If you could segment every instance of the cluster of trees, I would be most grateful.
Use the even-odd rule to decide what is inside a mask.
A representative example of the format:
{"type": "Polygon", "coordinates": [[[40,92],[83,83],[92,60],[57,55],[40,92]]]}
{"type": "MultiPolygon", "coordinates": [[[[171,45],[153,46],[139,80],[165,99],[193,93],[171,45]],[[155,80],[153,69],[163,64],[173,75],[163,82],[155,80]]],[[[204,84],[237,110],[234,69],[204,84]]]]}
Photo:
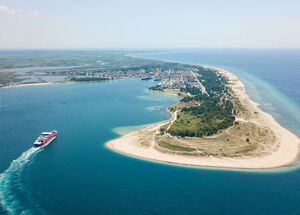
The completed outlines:
{"type": "Polygon", "coordinates": [[[192,95],[197,95],[202,94],[199,92],[201,92],[199,88],[192,86],[187,86],[186,89],[182,89],[183,91],[188,92],[192,95]]]}
{"type": "Polygon", "coordinates": [[[209,136],[215,134],[219,131],[225,129],[229,127],[234,123],[235,117],[231,115],[225,116],[221,114],[216,114],[211,112],[207,112],[207,113],[200,115],[198,115],[198,122],[193,121],[190,123],[195,123],[196,125],[195,127],[194,125],[188,126],[189,122],[190,121],[184,122],[181,120],[179,120],[178,124],[186,124],[183,126],[177,125],[175,129],[171,127],[169,131],[168,131],[171,135],[185,137],[185,136],[192,137],[198,137],[209,136]]]}
{"type": "Polygon", "coordinates": [[[222,93],[226,93],[226,80],[224,76],[221,76],[219,75],[215,72],[211,70],[202,70],[200,74],[201,74],[201,80],[200,80],[205,87],[208,94],[210,95],[214,95],[222,93]]]}
{"type": "Polygon", "coordinates": [[[192,87],[187,87],[185,90],[186,92],[191,94],[193,97],[187,96],[182,99],[183,102],[188,102],[193,100],[199,104],[199,106],[187,107],[183,108],[181,111],[197,119],[193,121],[194,125],[192,126],[185,126],[190,122],[185,122],[181,120],[177,120],[176,128],[172,129],[173,125],[169,131],[170,135],[185,137],[185,136],[194,137],[198,137],[209,136],[215,134],[219,131],[227,128],[233,125],[235,119],[234,114],[234,106],[230,98],[227,86],[226,85],[226,79],[215,72],[210,70],[200,70],[201,80],[200,80],[206,89],[208,95],[202,93],[198,88],[192,87]],[[185,125],[180,127],[180,124],[185,125]]]}
{"type": "Polygon", "coordinates": [[[163,91],[162,87],[159,85],[155,85],[157,86],[149,87],[149,90],[162,91],[163,91]]]}
{"type": "MultiPolygon", "coordinates": [[[[225,100],[225,102],[219,102],[221,101],[214,99],[216,98],[212,98],[199,102],[199,101],[197,102],[201,105],[200,106],[188,107],[183,108],[182,111],[187,112],[188,112],[193,115],[201,115],[209,113],[213,113],[219,115],[219,114],[222,115],[226,116],[227,115],[233,115],[233,107],[234,109],[233,103],[229,100],[225,100]]],[[[191,98],[185,98],[187,99],[183,99],[182,101],[187,101],[191,98]]]]}
{"type": "Polygon", "coordinates": [[[187,137],[198,137],[200,138],[204,136],[209,136],[215,134],[219,131],[223,129],[225,129],[232,125],[231,121],[228,117],[228,119],[225,119],[225,121],[221,123],[216,126],[213,126],[208,124],[208,125],[204,127],[200,127],[197,129],[190,129],[184,128],[186,129],[176,130],[171,129],[170,128],[169,133],[174,136],[187,137]]]}

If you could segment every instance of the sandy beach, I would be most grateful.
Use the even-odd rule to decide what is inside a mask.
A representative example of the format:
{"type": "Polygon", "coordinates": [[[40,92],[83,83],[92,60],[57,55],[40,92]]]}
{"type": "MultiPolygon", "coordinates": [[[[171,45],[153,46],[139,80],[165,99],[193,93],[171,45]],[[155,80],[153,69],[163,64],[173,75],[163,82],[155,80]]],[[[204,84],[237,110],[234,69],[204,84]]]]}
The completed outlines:
{"type": "Polygon", "coordinates": [[[4,88],[10,88],[21,87],[36,86],[44,86],[52,84],[53,84],[55,83],[47,82],[43,82],[39,83],[25,83],[21,84],[23,83],[8,85],[10,86],[1,87],[4,88]]]}
{"type": "Polygon", "coordinates": [[[227,77],[231,84],[231,87],[233,91],[244,104],[247,104],[247,108],[252,112],[256,113],[255,117],[247,118],[242,118],[236,119],[241,121],[254,123],[258,125],[263,125],[273,131],[276,135],[276,141],[278,141],[278,147],[266,155],[233,157],[198,156],[182,155],[161,152],[155,148],[155,140],[154,135],[149,144],[151,147],[145,147],[140,142],[143,136],[159,132],[160,127],[168,123],[174,119],[174,113],[171,119],[128,133],[116,139],[110,141],[105,144],[110,149],[119,153],[142,159],[174,164],[198,167],[230,168],[239,169],[270,169],[293,165],[298,158],[299,150],[299,138],[287,129],[282,126],[269,114],[259,109],[258,104],[251,100],[246,93],[244,85],[235,75],[225,70],[218,68],[208,67],[227,77]]]}

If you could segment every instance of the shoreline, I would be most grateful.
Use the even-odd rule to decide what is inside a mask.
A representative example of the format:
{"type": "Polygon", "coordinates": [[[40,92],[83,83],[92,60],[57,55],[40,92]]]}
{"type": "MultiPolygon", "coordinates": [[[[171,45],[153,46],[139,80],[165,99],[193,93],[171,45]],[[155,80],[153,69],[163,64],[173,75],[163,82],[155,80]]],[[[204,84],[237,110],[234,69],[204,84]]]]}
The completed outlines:
{"type": "Polygon", "coordinates": [[[52,82],[38,82],[36,83],[24,83],[14,84],[2,87],[0,87],[4,89],[7,88],[14,88],[21,87],[36,86],[45,86],[53,84],[56,84],[52,82]]]}
{"type": "Polygon", "coordinates": [[[124,80],[127,78],[121,78],[117,79],[106,80],[98,81],[72,81],[68,80],[62,81],[48,82],[44,82],[26,83],[20,83],[12,84],[5,86],[0,86],[0,89],[6,89],[13,88],[35,86],[44,86],[58,84],[67,84],[84,83],[101,83],[107,81],[111,81],[124,80]]]}
{"type": "Polygon", "coordinates": [[[262,124],[273,130],[277,135],[279,146],[277,150],[267,155],[260,155],[253,157],[236,157],[232,158],[226,157],[216,157],[210,156],[206,157],[181,155],[166,153],[157,150],[153,147],[154,143],[148,148],[138,146],[138,139],[143,133],[156,130],[173,119],[173,115],[169,120],[157,123],[148,127],[134,131],[107,142],[105,145],[109,149],[121,154],[140,159],[157,162],[176,165],[203,168],[209,168],[243,170],[265,170],[278,169],[284,167],[293,167],[299,156],[299,138],[293,133],[279,124],[272,115],[263,111],[259,108],[259,104],[250,99],[246,92],[244,84],[237,78],[237,76],[223,69],[210,66],[202,66],[211,69],[228,78],[230,82],[234,83],[231,87],[234,93],[237,95],[239,99],[244,101],[249,109],[258,113],[259,117],[256,119],[250,119],[252,123],[262,124]]]}

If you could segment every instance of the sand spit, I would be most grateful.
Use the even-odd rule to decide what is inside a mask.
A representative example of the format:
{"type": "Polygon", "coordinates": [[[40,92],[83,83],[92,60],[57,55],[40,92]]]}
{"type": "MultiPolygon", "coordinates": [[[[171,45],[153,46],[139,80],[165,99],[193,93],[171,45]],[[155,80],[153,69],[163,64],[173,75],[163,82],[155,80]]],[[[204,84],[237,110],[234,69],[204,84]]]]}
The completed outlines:
{"type": "Polygon", "coordinates": [[[174,164],[198,167],[228,168],[256,170],[263,169],[273,169],[294,164],[297,159],[299,151],[299,138],[294,134],[282,126],[269,114],[259,109],[258,104],[252,101],[246,93],[244,85],[234,74],[222,69],[213,67],[208,67],[227,77],[231,84],[232,89],[236,96],[245,104],[247,104],[248,111],[257,113],[255,117],[251,117],[246,119],[239,119],[241,120],[263,125],[271,129],[276,135],[279,147],[277,149],[266,155],[249,156],[231,157],[200,156],[182,155],[170,153],[165,153],[156,149],[154,135],[159,132],[160,127],[168,123],[174,119],[174,114],[171,119],[131,132],[111,141],[107,142],[106,145],[111,150],[130,156],[142,159],[174,164]],[[146,145],[142,143],[148,141],[146,145]],[[152,134],[153,138],[149,138],[152,134]]]}

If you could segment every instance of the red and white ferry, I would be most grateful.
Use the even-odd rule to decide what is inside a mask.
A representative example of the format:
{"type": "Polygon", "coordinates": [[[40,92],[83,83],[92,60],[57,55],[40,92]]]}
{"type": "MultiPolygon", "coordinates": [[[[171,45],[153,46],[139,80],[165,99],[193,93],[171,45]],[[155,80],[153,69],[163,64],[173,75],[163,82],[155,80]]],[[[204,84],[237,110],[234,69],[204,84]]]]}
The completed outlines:
{"type": "Polygon", "coordinates": [[[55,139],[56,139],[57,135],[57,131],[55,130],[54,130],[50,132],[42,132],[39,137],[38,137],[34,143],[34,146],[37,147],[45,146],[47,145],[55,139]]]}

